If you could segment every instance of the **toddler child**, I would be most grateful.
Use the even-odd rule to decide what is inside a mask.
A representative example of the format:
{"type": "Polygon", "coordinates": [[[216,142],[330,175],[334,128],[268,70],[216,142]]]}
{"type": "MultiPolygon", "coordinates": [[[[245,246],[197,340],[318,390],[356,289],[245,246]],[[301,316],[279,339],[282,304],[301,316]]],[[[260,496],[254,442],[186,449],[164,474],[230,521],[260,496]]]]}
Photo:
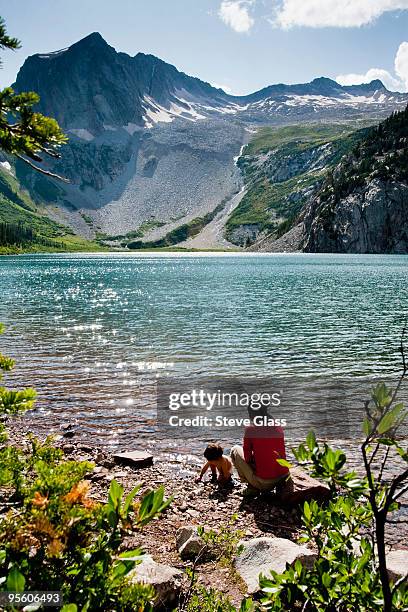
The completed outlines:
{"type": "Polygon", "coordinates": [[[227,457],[223,455],[223,448],[218,444],[212,443],[207,446],[204,452],[204,456],[207,461],[201,470],[199,475],[196,479],[196,482],[200,482],[205,473],[211,468],[212,475],[211,482],[217,482],[223,485],[232,484],[232,472],[233,466],[231,460],[227,457]]]}

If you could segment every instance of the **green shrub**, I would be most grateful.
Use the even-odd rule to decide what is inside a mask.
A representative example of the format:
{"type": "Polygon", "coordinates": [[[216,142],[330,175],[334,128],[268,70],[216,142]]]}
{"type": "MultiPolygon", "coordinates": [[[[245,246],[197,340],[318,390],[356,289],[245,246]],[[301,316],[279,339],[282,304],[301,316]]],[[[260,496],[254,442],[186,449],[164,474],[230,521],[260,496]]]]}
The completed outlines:
{"type": "Polygon", "coordinates": [[[210,529],[198,528],[198,534],[205,544],[205,548],[211,555],[221,566],[232,568],[235,556],[240,553],[242,549],[239,545],[240,540],[244,537],[244,532],[235,528],[234,525],[239,515],[234,514],[226,524],[221,524],[217,530],[210,529]]]}
{"type": "Polygon", "coordinates": [[[182,611],[189,612],[251,612],[255,609],[255,605],[252,600],[248,599],[243,600],[239,608],[236,608],[229,597],[218,591],[212,588],[207,589],[201,585],[195,585],[194,589],[188,602],[185,608],[184,606],[182,611]]]}
{"type": "Polygon", "coordinates": [[[317,558],[312,568],[303,567],[299,561],[280,575],[275,572],[260,578],[260,585],[264,594],[263,605],[270,610],[312,610],[318,612],[348,612],[354,609],[363,612],[408,610],[408,586],[406,580],[401,580],[393,584],[388,577],[385,541],[385,528],[388,514],[398,508],[400,498],[408,489],[408,470],[406,466],[400,473],[385,477],[386,466],[389,461],[399,459],[408,464],[408,449],[401,446],[397,436],[398,429],[406,418],[408,413],[396,399],[401,383],[407,372],[404,358],[404,372],[394,392],[382,383],[373,390],[371,399],[365,403],[364,439],[361,449],[365,474],[361,477],[346,468],[347,456],[341,451],[331,449],[327,444],[319,445],[313,433],[308,435],[306,443],[293,450],[299,463],[310,468],[313,475],[325,480],[330,486],[333,496],[329,503],[323,507],[314,501],[304,503],[302,515],[304,531],[301,541],[312,543],[317,551],[317,558]]]}

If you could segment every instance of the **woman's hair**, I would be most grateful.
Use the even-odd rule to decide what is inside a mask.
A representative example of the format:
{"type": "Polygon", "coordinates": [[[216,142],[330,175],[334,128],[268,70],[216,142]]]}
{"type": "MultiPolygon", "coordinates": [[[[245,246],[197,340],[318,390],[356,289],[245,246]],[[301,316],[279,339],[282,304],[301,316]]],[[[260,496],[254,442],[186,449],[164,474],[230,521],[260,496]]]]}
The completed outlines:
{"type": "Polygon", "coordinates": [[[204,457],[209,461],[218,459],[222,457],[223,453],[223,449],[220,445],[215,443],[210,443],[207,447],[204,452],[204,457]]]}

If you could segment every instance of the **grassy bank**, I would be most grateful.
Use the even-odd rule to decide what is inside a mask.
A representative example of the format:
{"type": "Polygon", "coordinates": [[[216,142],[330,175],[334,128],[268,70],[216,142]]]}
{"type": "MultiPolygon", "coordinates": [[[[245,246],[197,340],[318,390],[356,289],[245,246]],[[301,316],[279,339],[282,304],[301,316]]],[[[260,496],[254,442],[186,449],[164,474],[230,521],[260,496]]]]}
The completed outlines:
{"type": "Polygon", "coordinates": [[[78,236],[65,236],[60,239],[56,239],[54,246],[49,246],[42,244],[35,243],[22,245],[16,245],[0,246],[0,255],[16,255],[42,253],[52,253],[99,252],[108,252],[109,250],[95,242],[84,239],[78,236]]]}
{"type": "Polygon", "coordinates": [[[36,204],[27,192],[21,188],[15,177],[7,170],[0,168],[0,224],[3,228],[2,237],[0,241],[0,255],[43,252],[68,252],[103,251],[107,249],[95,241],[90,241],[77,235],[69,228],[50,219],[47,215],[47,209],[36,204]],[[27,239],[27,229],[29,229],[31,236],[27,239]]]}

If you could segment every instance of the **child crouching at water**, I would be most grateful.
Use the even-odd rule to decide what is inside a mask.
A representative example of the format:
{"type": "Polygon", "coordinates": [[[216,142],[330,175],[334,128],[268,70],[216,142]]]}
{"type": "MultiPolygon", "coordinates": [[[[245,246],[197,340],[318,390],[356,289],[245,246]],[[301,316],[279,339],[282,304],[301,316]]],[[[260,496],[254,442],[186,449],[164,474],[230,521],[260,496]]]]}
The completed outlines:
{"type": "Polygon", "coordinates": [[[212,475],[211,482],[217,482],[222,485],[226,485],[233,484],[232,477],[232,472],[233,466],[231,460],[227,457],[223,455],[223,449],[219,444],[211,443],[207,447],[204,452],[204,456],[207,460],[207,461],[201,470],[199,475],[196,479],[196,482],[200,482],[205,473],[211,468],[212,475]]]}

